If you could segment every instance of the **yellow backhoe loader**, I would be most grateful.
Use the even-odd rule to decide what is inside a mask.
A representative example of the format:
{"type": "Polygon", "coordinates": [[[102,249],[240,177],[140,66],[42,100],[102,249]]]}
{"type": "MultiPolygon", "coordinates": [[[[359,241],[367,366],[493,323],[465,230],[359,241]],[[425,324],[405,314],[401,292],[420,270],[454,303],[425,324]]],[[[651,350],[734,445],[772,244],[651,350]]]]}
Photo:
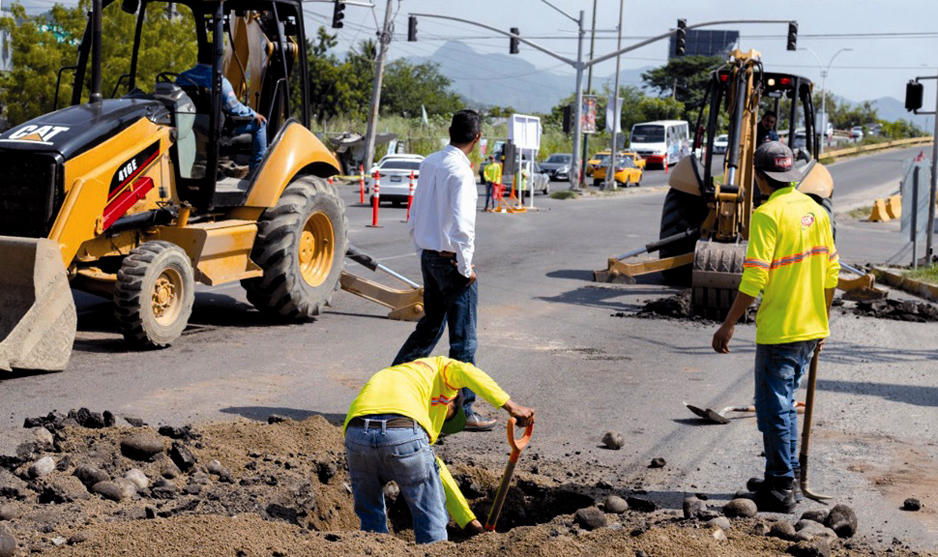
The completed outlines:
{"type": "MultiPolygon", "coordinates": [[[[126,340],[141,347],[164,347],[180,337],[192,312],[195,282],[211,286],[241,281],[250,302],[263,313],[285,320],[304,320],[321,313],[339,286],[348,243],[344,204],[326,178],[340,172],[339,163],[310,130],[309,103],[295,101],[309,95],[302,0],[185,0],[171,2],[123,0],[119,7],[136,18],[129,72],[119,79],[111,98],[102,98],[102,13],[114,0],[95,0],[78,54],[70,105],[0,133],[0,369],[61,370],[67,365],[76,331],[76,315],[70,287],[113,298],[118,326],[126,340]],[[152,12],[191,10],[194,40],[213,51],[212,86],[205,88],[165,71],[152,83],[139,82],[136,75],[143,31],[152,12]],[[225,176],[223,165],[247,163],[252,138],[234,134],[237,124],[222,111],[222,75],[227,76],[239,98],[267,119],[268,149],[256,171],[242,180],[225,176]],[[89,94],[82,95],[90,65],[89,94]],[[114,97],[123,83],[127,94],[114,97]]],[[[399,311],[391,317],[413,319],[420,317],[422,290],[416,284],[387,300],[387,290],[370,283],[358,291],[399,311]]],[[[187,68],[167,67],[177,73],[187,68]]]]}
{"type": "MultiPolygon", "coordinates": [[[[804,127],[805,144],[792,146],[802,178],[797,189],[811,197],[834,218],[832,207],[833,181],[828,170],[816,160],[818,148],[810,81],[797,75],[764,72],[758,51],[735,51],[730,54],[728,62],[711,73],[708,88],[698,120],[693,152],[678,163],[669,176],[669,186],[662,212],[659,240],[620,256],[609,259],[607,269],[594,271],[594,279],[603,282],[634,282],[634,277],[660,271],[667,282],[691,285],[694,314],[723,320],[734,299],[741,278],[752,211],[763,201],[754,181],[753,156],[764,97],[774,102],[774,109],[778,114],[782,99],[787,99],[788,138],[794,138],[796,129],[804,127]],[[729,146],[723,161],[713,155],[713,143],[719,130],[720,114],[726,112],[729,122],[729,146]],[[631,263],[627,259],[658,250],[662,258],[631,263]],[[723,173],[714,172],[720,166],[723,173]]],[[[873,289],[873,276],[863,273],[856,279],[841,278],[838,287],[857,297],[882,297],[886,294],[873,289]]]]}

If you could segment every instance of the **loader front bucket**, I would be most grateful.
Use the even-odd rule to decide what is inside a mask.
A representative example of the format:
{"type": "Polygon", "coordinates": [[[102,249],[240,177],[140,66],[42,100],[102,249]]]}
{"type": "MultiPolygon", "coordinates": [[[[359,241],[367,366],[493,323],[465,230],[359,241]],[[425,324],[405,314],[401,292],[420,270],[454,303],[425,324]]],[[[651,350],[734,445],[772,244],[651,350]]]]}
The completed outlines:
{"type": "Polygon", "coordinates": [[[0,371],[25,370],[58,371],[64,370],[69,360],[77,328],[77,315],[59,245],[47,239],[35,239],[0,236],[0,324],[0,371]]]}

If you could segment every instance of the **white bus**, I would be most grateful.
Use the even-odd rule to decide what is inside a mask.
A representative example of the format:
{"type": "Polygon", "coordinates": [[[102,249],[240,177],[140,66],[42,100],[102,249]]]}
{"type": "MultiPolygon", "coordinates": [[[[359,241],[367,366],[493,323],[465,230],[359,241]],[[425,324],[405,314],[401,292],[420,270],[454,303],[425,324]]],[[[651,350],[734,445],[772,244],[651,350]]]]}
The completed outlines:
{"type": "Polygon", "coordinates": [[[649,163],[664,165],[666,160],[668,165],[675,164],[690,153],[690,141],[687,121],[664,120],[634,124],[630,135],[629,150],[637,153],[649,163]]]}

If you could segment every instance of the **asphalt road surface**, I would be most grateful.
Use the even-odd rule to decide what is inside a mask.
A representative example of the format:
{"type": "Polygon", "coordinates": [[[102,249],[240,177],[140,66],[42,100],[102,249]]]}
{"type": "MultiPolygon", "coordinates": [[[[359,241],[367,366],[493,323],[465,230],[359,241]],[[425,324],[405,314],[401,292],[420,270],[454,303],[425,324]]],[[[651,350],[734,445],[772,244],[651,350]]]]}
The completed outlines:
{"type": "MultiPolygon", "coordinates": [[[[535,199],[537,210],[522,214],[478,214],[477,265],[480,287],[478,365],[492,375],[518,402],[537,408],[537,425],[530,451],[569,464],[572,470],[593,472],[615,486],[642,487],[658,504],[678,510],[685,494],[708,493],[712,503],[728,498],[762,469],[761,439],[752,416],[740,415],[728,425],[701,425],[681,402],[716,408],[751,402],[754,325],[739,325],[730,355],[716,355],[709,346],[716,323],[629,318],[645,301],[674,293],[651,278],[633,286],[591,283],[592,270],[604,267],[607,258],[656,239],[665,178],[661,170],[651,170],[641,186],[620,194],[575,200],[535,199]],[[622,431],[627,445],[618,452],[598,448],[606,430],[622,431]],[[647,470],[653,456],[667,459],[666,468],[647,470]]],[[[69,370],[62,373],[0,376],[0,448],[8,452],[23,435],[23,418],[84,406],[142,418],[153,425],[237,419],[262,419],[274,412],[301,418],[316,413],[341,421],[351,399],[372,373],[389,364],[414,324],[386,320],[383,308],[340,291],[331,309],[313,323],[285,326],[265,323],[247,303],[238,284],[199,292],[190,327],[179,341],[165,351],[129,351],[115,332],[108,302],[88,296],[79,296],[79,332],[69,370]]],[[[859,318],[836,311],[832,320],[833,336],[823,352],[811,453],[812,486],[856,507],[862,533],[888,546],[895,537],[921,550],[938,547],[938,449],[935,444],[938,377],[937,325],[859,318]],[[906,497],[918,497],[926,506],[922,513],[898,511],[906,497]]],[[[379,228],[368,228],[371,210],[357,203],[357,190],[347,185],[340,189],[348,207],[352,242],[399,272],[419,281],[419,265],[406,234],[403,209],[381,208],[379,228]]],[[[833,164],[838,195],[857,203],[868,193],[896,187],[902,159],[918,152],[916,148],[833,164]]],[[[839,250],[847,262],[884,261],[904,246],[896,227],[855,222],[840,214],[839,250]]],[[[447,440],[445,450],[454,458],[471,456],[501,468],[507,449],[502,433],[464,434],[447,440]]],[[[349,261],[348,268],[370,277],[371,273],[349,261]]],[[[435,353],[446,354],[445,337],[435,353]]]]}

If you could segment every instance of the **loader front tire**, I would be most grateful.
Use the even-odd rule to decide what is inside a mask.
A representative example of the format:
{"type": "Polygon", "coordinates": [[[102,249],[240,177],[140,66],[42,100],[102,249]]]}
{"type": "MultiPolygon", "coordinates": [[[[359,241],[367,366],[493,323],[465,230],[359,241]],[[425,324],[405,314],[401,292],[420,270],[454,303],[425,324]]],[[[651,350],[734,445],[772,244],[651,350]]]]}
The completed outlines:
{"type": "Polygon", "coordinates": [[[194,301],[194,282],[193,271],[189,257],[179,246],[166,241],[151,241],[143,244],[132,250],[124,259],[118,273],[114,294],[115,314],[119,329],[128,342],[140,348],[159,348],[168,346],[180,336],[187,325],[194,301]]]}
{"type": "Polygon", "coordinates": [[[261,313],[286,321],[304,321],[320,314],[329,303],[338,286],[348,242],[348,223],[343,203],[333,186],[319,177],[305,176],[296,179],[284,191],[276,206],[267,209],[258,221],[258,233],[252,252],[252,260],[263,270],[264,276],[241,281],[249,300],[261,313]]]}
{"type": "MultiPolygon", "coordinates": [[[[702,197],[686,193],[671,187],[666,195],[661,215],[659,239],[663,239],[684,231],[691,227],[700,227],[707,216],[709,209],[706,203],[702,197]]],[[[688,237],[660,248],[659,254],[661,258],[671,257],[695,252],[697,237],[688,237]]],[[[692,266],[684,266],[661,272],[665,283],[686,286],[691,284],[692,266]]]]}

